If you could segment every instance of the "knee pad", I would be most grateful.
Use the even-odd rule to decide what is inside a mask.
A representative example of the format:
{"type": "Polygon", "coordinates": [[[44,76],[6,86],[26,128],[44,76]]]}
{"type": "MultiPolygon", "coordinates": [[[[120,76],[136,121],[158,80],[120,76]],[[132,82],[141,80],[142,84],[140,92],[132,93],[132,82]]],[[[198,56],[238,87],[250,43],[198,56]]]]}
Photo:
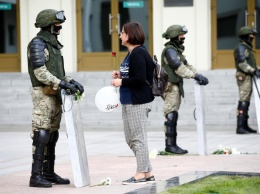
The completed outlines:
{"type": "Polygon", "coordinates": [[[50,134],[49,131],[42,129],[38,131],[34,131],[33,141],[33,145],[37,147],[45,147],[48,142],[50,138],[50,134]]]}
{"type": "Polygon", "coordinates": [[[250,103],[251,102],[245,101],[239,101],[238,108],[239,110],[248,111],[248,110],[250,103]]]}
{"type": "Polygon", "coordinates": [[[174,111],[169,113],[164,117],[166,118],[168,123],[173,123],[177,122],[178,118],[178,112],[176,111],[174,111]]]}

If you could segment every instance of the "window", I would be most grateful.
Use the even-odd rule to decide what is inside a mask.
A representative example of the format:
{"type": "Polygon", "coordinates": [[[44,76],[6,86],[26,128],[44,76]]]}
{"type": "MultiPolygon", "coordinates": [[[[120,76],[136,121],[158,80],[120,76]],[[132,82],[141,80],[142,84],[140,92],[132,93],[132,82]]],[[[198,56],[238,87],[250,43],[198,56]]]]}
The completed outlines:
{"type": "Polygon", "coordinates": [[[193,6],[193,0],[164,0],[164,7],[182,7],[193,6]]]}

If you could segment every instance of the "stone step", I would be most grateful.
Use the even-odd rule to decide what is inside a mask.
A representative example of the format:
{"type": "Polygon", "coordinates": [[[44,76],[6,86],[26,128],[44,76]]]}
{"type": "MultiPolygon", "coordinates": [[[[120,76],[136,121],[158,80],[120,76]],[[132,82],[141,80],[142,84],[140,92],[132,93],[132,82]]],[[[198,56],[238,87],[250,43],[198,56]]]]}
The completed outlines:
{"type": "MultiPolygon", "coordinates": [[[[201,73],[209,78],[209,85],[203,87],[204,91],[205,113],[205,121],[207,125],[224,125],[232,126],[236,125],[236,110],[238,98],[238,91],[235,78],[235,70],[214,70],[202,72],[201,73]]],[[[0,121],[2,125],[22,125],[31,123],[32,106],[31,97],[31,85],[29,77],[27,73],[1,73],[0,78],[0,86],[5,89],[0,95],[0,121]]],[[[70,74],[73,78],[83,84],[85,91],[85,97],[80,103],[81,112],[83,125],[90,126],[115,126],[122,125],[121,107],[119,106],[114,112],[106,113],[101,112],[96,108],[95,101],[95,96],[99,89],[110,84],[111,72],[78,72],[70,74]]],[[[195,103],[194,90],[194,79],[185,79],[184,82],[185,98],[183,98],[179,112],[179,116],[178,125],[196,125],[196,121],[194,118],[195,103]]],[[[163,113],[163,101],[160,97],[156,97],[152,105],[153,105],[152,110],[149,115],[149,125],[162,127],[165,119],[163,113]]],[[[257,125],[253,95],[249,112],[250,120],[248,124],[257,125]]],[[[62,124],[64,124],[64,120],[62,120],[62,124]]]]}

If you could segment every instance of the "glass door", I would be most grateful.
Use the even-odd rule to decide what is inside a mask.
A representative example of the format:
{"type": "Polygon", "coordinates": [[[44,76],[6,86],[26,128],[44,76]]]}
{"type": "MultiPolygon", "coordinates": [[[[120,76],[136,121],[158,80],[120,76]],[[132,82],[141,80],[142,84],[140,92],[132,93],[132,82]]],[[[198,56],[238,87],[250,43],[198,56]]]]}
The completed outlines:
{"type": "Polygon", "coordinates": [[[1,22],[0,29],[0,72],[17,72],[21,71],[20,60],[20,33],[19,20],[20,22],[19,15],[19,0],[0,0],[0,24],[1,22]]]}
{"type": "Polygon", "coordinates": [[[251,25],[256,27],[258,33],[255,38],[255,41],[253,45],[254,45],[256,54],[255,53],[256,62],[258,65],[259,67],[260,63],[260,0],[255,0],[250,3],[251,17],[249,17],[249,21],[248,21],[251,25]]]}
{"type": "MultiPolygon", "coordinates": [[[[257,9],[259,9],[259,0],[236,0],[236,4],[233,0],[211,0],[212,8],[212,65],[213,69],[230,68],[235,68],[235,66],[233,54],[233,50],[239,41],[239,39],[237,35],[240,28],[246,25],[251,26],[257,26],[257,19],[260,15],[257,13],[257,9]]],[[[257,50],[260,46],[259,33],[255,39],[256,43],[254,46],[257,50]]],[[[258,64],[260,61],[260,56],[259,59],[257,58],[258,64]]]]}
{"type": "Polygon", "coordinates": [[[124,0],[77,0],[77,59],[78,71],[99,71],[114,70],[114,67],[111,52],[117,52],[117,65],[116,69],[119,69],[119,64],[121,63],[127,52],[126,48],[122,46],[119,37],[123,24],[130,21],[137,21],[141,23],[144,29],[146,36],[146,41],[145,46],[151,51],[152,32],[151,9],[148,8],[152,5],[151,0],[136,1],[124,0]]]}

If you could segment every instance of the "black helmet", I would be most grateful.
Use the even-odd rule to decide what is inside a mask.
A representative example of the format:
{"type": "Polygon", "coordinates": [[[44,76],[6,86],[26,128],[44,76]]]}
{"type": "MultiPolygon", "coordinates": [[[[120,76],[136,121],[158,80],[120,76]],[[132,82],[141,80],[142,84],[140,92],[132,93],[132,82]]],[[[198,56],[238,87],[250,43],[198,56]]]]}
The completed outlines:
{"type": "Polygon", "coordinates": [[[37,15],[36,20],[35,27],[37,28],[41,28],[49,26],[53,24],[60,23],[61,23],[65,22],[66,18],[63,10],[59,11],[58,11],[51,9],[46,9],[44,10],[43,10],[37,15]]]}

